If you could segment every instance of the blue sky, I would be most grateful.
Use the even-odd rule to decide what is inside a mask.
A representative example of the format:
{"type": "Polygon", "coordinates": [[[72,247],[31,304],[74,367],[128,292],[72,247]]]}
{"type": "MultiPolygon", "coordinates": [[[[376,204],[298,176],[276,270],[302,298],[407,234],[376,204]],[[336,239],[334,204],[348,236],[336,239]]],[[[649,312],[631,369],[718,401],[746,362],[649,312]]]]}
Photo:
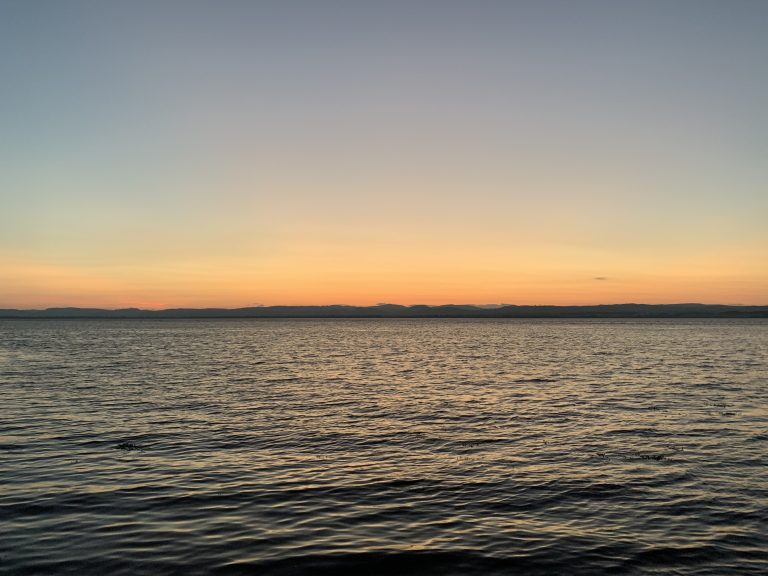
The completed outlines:
{"type": "Polygon", "coordinates": [[[684,300],[765,303],[768,290],[768,162],[768,3],[758,1],[314,2],[72,1],[1,0],[0,5],[0,127],[0,305],[241,305],[265,303],[499,301],[525,303],[663,302],[684,300]]]}

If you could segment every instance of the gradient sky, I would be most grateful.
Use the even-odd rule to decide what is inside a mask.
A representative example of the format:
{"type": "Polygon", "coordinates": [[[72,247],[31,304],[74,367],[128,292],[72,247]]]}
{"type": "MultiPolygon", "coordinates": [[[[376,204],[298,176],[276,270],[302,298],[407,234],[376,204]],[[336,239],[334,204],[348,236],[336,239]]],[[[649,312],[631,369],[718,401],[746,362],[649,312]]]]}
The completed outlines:
{"type": "Polygon", "coordinates": [[[761,0],[376,1],[0,0],[0,307],[95,306],[101,307],[242,306],[261,304],[487,303],[550,304],[645,302],[768,303],[768,2],[761,0]]]}

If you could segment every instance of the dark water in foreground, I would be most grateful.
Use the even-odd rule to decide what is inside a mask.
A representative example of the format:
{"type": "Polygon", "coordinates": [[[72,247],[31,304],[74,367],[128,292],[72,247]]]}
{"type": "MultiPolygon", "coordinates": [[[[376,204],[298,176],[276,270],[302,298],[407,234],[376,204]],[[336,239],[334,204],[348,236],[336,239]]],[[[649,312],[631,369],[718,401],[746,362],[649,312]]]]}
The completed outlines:
{"type": "Polygon", "coordinates": [[[119,321],[0,321],[0,574],[467,574],[767,574],[768,559],[768,320],[543,320],[243,320],[119,321]]]}

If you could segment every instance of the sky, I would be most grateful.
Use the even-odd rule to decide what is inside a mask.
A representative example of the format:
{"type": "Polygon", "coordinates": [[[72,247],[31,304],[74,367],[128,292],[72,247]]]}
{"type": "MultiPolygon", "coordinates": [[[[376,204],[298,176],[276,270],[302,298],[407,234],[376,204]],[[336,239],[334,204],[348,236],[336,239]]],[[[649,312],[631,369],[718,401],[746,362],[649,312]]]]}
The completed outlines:
{"type": "Polygon", "coordinates": [[[201,1],[191,0],[0,0],[0,307],[37,308],[64,306],[104,307],[249,306],[256,304],[496,303],[573,305],[622,302],[768,304],[768,2],[761,0],[531,0],[348,0],[201,1]]]}

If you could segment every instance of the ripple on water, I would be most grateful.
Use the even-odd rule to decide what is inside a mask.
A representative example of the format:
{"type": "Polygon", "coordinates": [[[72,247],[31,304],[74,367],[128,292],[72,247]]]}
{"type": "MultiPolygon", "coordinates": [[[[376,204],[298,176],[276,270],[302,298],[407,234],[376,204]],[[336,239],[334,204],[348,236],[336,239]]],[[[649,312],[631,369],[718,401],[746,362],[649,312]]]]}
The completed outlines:
{"type": "Polygon", "coordinates": [[[1,492],[0,572],[12,574],[357,574],[593,574],[607,573],[708,575],[768,573],[768,490],[761,480],[768,446],[767,362],[768,322],[760,320],[562,321],[387,320],[169,321],[0,321],[0,383],[4,404],[0,428],[1,492]]]}

